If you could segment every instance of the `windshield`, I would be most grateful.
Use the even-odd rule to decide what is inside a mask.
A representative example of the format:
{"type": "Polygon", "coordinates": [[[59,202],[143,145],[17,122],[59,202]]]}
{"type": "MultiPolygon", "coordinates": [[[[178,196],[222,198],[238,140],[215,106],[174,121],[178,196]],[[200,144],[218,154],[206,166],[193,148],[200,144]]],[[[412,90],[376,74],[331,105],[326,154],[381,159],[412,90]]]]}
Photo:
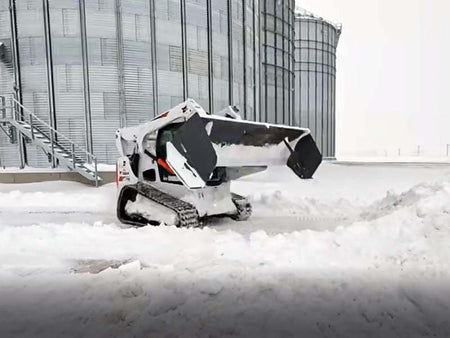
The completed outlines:
{"type": "Polygon", "coordinates": [[[175,123],[177,124],[172,124],[168,126],[161,130],[160,130],[157,142],[156,150],[156,154],[158,158],[163,158],[164,160],[167,156],[166,151],[166,146],[167,142],[173,142],[173,141],[175,137],[179,132],[180,127],[184,124],[182,123],[175,123]]]}
{"type": "Polygon", "coordinates": [[[144,148],[146,150],[151,154],[156,157],[156,145],[157,137],[157,133],[156,131],[146,135],[143,142],[144,148]]]}

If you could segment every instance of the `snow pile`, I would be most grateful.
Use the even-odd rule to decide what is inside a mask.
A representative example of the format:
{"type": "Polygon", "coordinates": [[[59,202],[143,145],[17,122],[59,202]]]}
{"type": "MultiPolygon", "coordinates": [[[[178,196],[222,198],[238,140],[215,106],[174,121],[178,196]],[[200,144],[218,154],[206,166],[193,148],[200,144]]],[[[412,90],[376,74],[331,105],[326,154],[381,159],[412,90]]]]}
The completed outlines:
{"type": "MultiPolygon", "coordinates": [[[[2,268],[22,270],[28,266],[58,268],[71,267],[65,263],[73,259],[123,260],[135,259],[145,264],[169,264],[183,268],[188,267],[191,262],[202,262],[214,260],[243,264],[248,266],[264,264],[278,268],[282,267],[308,269],[317,267],[346,269],[373,266],[382,263],[384,267],[391,265],[396,266],[404,257],[408,256],[408,263],[423,263],[426,254],[449,255],[450,249],[446,244],[450,234],[450,183],[434,185],[420,185],[401,195],[391,194],[361,211],[355,222],[347,226],[338,226],[334,231],[321,231],[307,230],[270,236],[260,230],[245,236],[232,231],[219,231],[213,228],[195,229],[179,229],[175,227],[151,227],[123,229],[115,224],[105,224],[99,221],[92,224],[83,223],[43,224],[24,227],[12,227],[4,226],[0,228],[0,246],[2,250],[2,268]],[[42,263],[45,257],[51,257],[51,261],[42,263]],[[94,244],[101,238],[101,245],[94,244]],[[23,260],[25,265],[17,264],[23,260]]],[[[448,264],[450,260],[442,260],[448,264]]]]}
{"type": "Polygon", "coordinates": [[[112,187],[102,187],[90,201],[86,190],[72,187],[63,193],[67,198],[66,209],[77,208],[71,204],[77,201],[80,212],[94,208],[87,202],[98,203],[99,213],[86,220],[76,213],[64,222],[53,222],[53,216],[44,213],[32,222],[26,221],[20,226],[8,225],[8,218],[25,214],[27,203],[36,209],[55,203],[55,210],[64,211],[59,191],[45,192],[39,197],[48,204],[32,200],[33,189],[20,188],[21,194],[6,191],[1,193],[0,214],[2,220],[0,230],[0,336],[191,336],[195,337],[222,336],[388,337],[450,336],[450,184],[447,180],[448,171],[435,175],[432,183],[422,183],[392,170],[389,174],[391,181],[372,186],[370,175],[362,173],[368,168],[338,167],[334,173],[326,167],[315,181],[296,183],[287,175],[263,184],[264,175],[235,183],[234,188],[251,196],[256,208],[251,231],[238,233],[247,223],[229,223],[198,229],[181,229],[170,227],[123,228],[112,219],[110,223],[103,213],[112,192],[112,187]],[[270,235],[268,229],[301,222],[301,218],[329,217],[337,222],[325,230],[312,228],[296,231],[297,227],[270,235]],[[394,189],[382,197],[378,198],[386,186],[394,189]],[[344,198],[349,189],[353,190],[353,199],[344,198]],[[357,179],[365,177],[366,186],[360,186],[357,179]],[[344,178],[347,174],[354,178],[353,184],[344,178]],[[74,197],[86,193],[84,202],[74,197]],[[14,199],[24,205],[14,207],[14,199]],[[401,192],[403,184],[410,187],[401,192]]]}
{"type": "Polygon", "coordinates": [[[218,158],[217,161],[217,166],[226,166],[230,167],[235,166],[237,167],[242,166],[259,166],[257,165],[267,166],[268,164],[273,165],[281,166],[285,164],[290,155],[290,151],[282,141],[280,144],[262,146],[236,145],[221,145],[213,144],[216,153],[218,158]]]}
{"type": "Polygon", "coordinates": [[[4,191],[0,190],[0,211],[17,213],[44,212],[63,212],[67,213],[84,212],[110,212],[115,200],[116,193],[114,187],[110,185],[101,189],[96,189],[92,187],[84,187],[77,183],[65,182],[50,182],[40,184],[4,185],[2,186],[11,187],[11,191],[4,191]],[[39,186],[39,190],[35,191],[32,187],[39,186]]]}
{"type": "Polygon", "coordinates": [[[270,216],[290,216],[305,219],[345,219],[353,215],[357,210],[354,203],[344,199],[338,199],[332,203],[327,203],[314,198],[307,197],[294,199],[290,195],[279,190],[268,193],[267,192],[252,194],[249,195],[249,199],[255,210],[258,215],[269,217],[270,216]]]}

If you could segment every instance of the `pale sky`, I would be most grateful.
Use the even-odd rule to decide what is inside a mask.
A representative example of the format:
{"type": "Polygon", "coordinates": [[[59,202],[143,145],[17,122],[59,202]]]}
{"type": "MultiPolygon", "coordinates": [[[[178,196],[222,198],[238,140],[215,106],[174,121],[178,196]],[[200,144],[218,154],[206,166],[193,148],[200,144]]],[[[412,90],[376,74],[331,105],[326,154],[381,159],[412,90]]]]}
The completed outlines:
{"type": "Polygon", "coordinates": [[[450,19],[450,0],[297,0],[297,5],[329,20],[343,24],[343,31],[338,49],[337,112],[337,148],[338,156],[348,154],[355,151],[364,151],[401,148],[405,151],[415,149],[419,145],[424,149],[432,149],[444,153],[446,144],[450,142],[450,19]]]}

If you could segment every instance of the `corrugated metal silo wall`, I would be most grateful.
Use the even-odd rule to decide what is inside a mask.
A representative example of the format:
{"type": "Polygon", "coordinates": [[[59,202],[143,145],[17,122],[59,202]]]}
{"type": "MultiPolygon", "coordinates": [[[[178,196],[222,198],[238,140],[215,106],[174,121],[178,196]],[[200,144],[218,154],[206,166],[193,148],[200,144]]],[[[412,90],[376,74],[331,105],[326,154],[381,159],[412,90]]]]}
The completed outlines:
{"type": "Polygon", "coordinates": [[[341,29],[321,19],[305,16],[296,16],[295,23],[296,36],[295,41],[295,96],[294,123],[300,126],[310,128],[318,146],[324,157],[335,157],[335,126],[336,96],[336,51],[341,29]]]}
{"type": "Polygon", "coordinates": [[[229,1],[215,0],[210,0],[211,32],[211,42],[208,41],[208,9],[207,0],[164,0],[155,2],[156,12],[156,28],[159,105],[160,112],[177,104],[187,97],[191,97],[197,101],[208,111],[218,111],[231,104],[238,106],[246,117],[252,119],[254,115],[258,87],[253,84],[258,80],[255,71],[259,63],[258,56],[255,52],[259,43],[258,14],[254,12],[254,8],[258,8],[258,0],[233,0],[229,1]],[[183,28],[187,38],[183,40],[183,28]],[[182,3],[186,7],[183,13],[182,3]],[[209,78],[209,69],[213,71],[209,78]],[[213,56],[209,60],[209,52],[213,56]]]}
{"type": "MultiPolygon", "coordinates": [[[[9,2],[4,0],[0,2],[0,42],[2,45],[0,52],[0,95],[10,93],[13,91],[14,77],[11,31],[11,25],[9,7],[9,2]]],[[[7,166],[19,166],[18,152],[18,148],[17,144],[12,144],[11,141],[1,129],[0,131],[0,167],[7,166]]],[[[8,125],[2,125],[3,128],[7,129],[8,125]]]]}
{"type": "Polygon", "coordinates": [[[153,87],[151,42],[150,2],[143,0],[104,0],[100,2],[86,0],[85,10],[89,79],[89,92],[92,127],[93,150],[101,162],[113,163],[117,157],[114,136],[115,130],[120,127],[131,126],[148,121],[155,115],[153,111],[153,87]]]}
{"type": "MultiPolygon", "coordinates": [[[[42,120],[48,123],[50,122],[49,107],[49,97],[47,77],[47,64],[44,27],[44,12],[41,0],[29,0],[27,1],[16,1],[17,34],[18,40],[18,51],[20,63],[19,65],[21,77],[20,79],[22,98],[23,104],[37,115],[42,120]]],[[[27,163],[31,166],[48,166],[49,162],[47,157],[41,150],[30,144],[27,144],[27,163]]]]}
{"type": "Polygon", "coordinates": [[[293,45],[294,37],[294,11],[295,1],[291,0],[286,1],[274,0],[261,0],[262,30],[262,49],[261,53],[262,59],[262,66],[261,117],[261,121],[276,123],[290,124],[292,119],[294,97],[293,96],[294,75],[293,68],[294,49],[293,45]]]}
{"type": "Polygon", "coordinates": [[[86,129],[84,105],[84,92],[83,73],[80,16],[79,5],[78,0],[48,0],[51,44],[52,46],[51,51],[48,55],[52,58],[53,76],[53,91],[55,99],[55,117],[57,130],[61,132],[67,137],[83,148],[87,148],[86,129]]]}
{"type": "Polygon", "coordinates": [[[183,65],[181,28],[181,18],[180,1],[170,0],[164,0],[160,1],[155,1],[157,62],[158,72],[157,70],[158,82],[159,104],[159,110],[163,111],[182,101],[183,99],[183,65]]]}
{"type": "MultiPolygon", "coordinates": [[[[218,111],[231,104],[239,106],[244,116],[249,119],[266,120],[265,114],[260,116],[260,75],[262,71],[260,64],[260,11],[262,4],[257,0],[210,0],[145,0],[29,0],[17,2],[16,14],[23,103],[47,123],[54,122],[57,129],[83,147],[94,152],[100,162],[114,163],[117,155],[114,142],[114,133],[117,127],[131,126],[147,121],[157,114],[189,97],[199,101],[207,110],[218,111]]],[[[287,106],[280,106],[281,116],[289,110],[287,90],[282,81],[289,82],[289,40],[280,38],[275,59],[281,66],[272,66],[278,84],[279,104],[284,101],[287,106]]],[[[266,0],[275,9],[277,14],[278,36],[290,28],[282,23],[283,17],[290,17],[291,7],[266,0]]],[[[34,166],[49,166],[48,158],[41,151],[27,145],[28,164],[34,166]]],[[[7,44],[11,39],[11,31],[2,30],[7,44]]],[[[2,20],[7,20],[9,10],[7,4],[3,9],[2,20]]],[[[12,92],[12,82],[0,91],[6,93],[12,92]]],[[[6,149],[6,141],[1,141],[2,149],[6,149]]],[[[283,116],[276,122],[288,121],[283,116]]]]}
{"type": "Polygon", "coordinates": [[[228,6],[227,1],[219,0],[211,0],[212,24],[212,33],[213,73],[213,110],[215,111],[225,107],[229,104],[230,100],[229,90],[230,86],[229,75],[229,59],[228,55],[229,51],[228,26],[228,6]]]}

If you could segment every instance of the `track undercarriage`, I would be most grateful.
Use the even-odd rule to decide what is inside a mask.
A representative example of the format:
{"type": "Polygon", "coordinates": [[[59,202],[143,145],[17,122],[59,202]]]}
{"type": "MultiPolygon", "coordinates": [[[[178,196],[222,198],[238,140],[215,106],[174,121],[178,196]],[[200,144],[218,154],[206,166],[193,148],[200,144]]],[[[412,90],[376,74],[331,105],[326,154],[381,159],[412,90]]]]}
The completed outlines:
{"type": "MultiPolygon", "coordinates": [[[[150,225],[158,226],[162,224],[171,225],[175,225],[179,227],[200,227],[203,223],[203,218],[200,218],[196,207],[192,204],[179,199],[159,190],[148,183],[139,182],[135,184],[127,186],[121,190],[117,207],[117,214],[119,219],[122,223],[140,227],[150,225]],[[142,207],[129,207],[135,203],[142,207]],[[153,202],[153,205],[145,201],[147,200],[153,202]]],[[[245,221],[251,216],[252,210],[251,205],[245,197],[236,194],[232,194],[232,199],[233,203],[236,207],[236,212],[224,215],[230,217],[236,221],[245,221]]]]}

